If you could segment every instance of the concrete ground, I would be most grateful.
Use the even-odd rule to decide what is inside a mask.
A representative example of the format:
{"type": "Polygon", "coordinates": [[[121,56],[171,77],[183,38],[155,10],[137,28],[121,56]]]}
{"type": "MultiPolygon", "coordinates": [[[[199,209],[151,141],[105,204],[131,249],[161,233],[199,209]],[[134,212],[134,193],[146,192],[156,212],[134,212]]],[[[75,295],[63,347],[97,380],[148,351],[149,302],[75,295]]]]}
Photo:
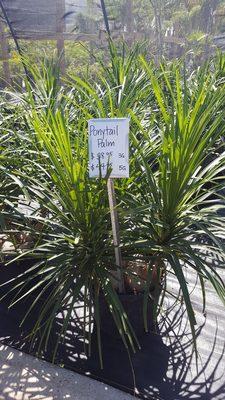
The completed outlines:
{"type": "Polygon", "coordinates": [[[0,400],[90,400],[132,400],[133,397],[106,385],[89,378],[55,366],[44,361],[42,361],[6,346],[2,345],[0,347],[0,400]]]}

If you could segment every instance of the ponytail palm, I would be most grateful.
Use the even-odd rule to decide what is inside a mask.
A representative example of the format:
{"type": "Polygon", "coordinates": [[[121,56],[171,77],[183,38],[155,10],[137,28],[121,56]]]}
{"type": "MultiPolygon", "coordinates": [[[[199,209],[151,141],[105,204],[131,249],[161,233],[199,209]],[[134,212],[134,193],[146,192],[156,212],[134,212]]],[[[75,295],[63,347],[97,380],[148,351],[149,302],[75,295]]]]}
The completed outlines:
{"type": "MultiPolygon", "coordinates": [[[[225,288],[220,269],[224,269],[225,255],[224,239],[225,235],[225,199],[220,190],[224,187],[225,151],[222,139],[225,130],[224,125],[224,96],[222,89],[216,89],[213,80],[209,74],[199,74],[197,84],[182,78],[181,70],[178,66],[173,74],[163,70],[160,83],[149,65],[142,58],[142,63],[149,77],[157,106],[157,112],[150,131],[145,131],[135,116],[133,118],[138,133],[132,136],[137,148],[139,167],[141,175],[130,188],[131,195],[126,198],[131,208],[124,236],[124,248],[129,256],[133,252],[135,258],[137,254],[149,260],[149,266],[145,297],[145,310],[151,282],[157,286],[166,281],[166,276],[172,273],[178,280],[186,307],[193,335],[194,335],[195,316],[188,287],[186,272],[190,269],[196,274],[201,283],[203,303],[205,308],[205,280],[209,281],[225,304],[225,288]]],[[[123,206],[127,210],[127,203],[123,206]]]]}
{"type": "Polygon", "coordinates": [[[3,169],[4,173],[19,185],[25,201],[30,203],[31,211],[27,216],[18,211],[18,199],[13,198],[6,201],[11,208],[9,214],[16,230],[23,226],[30,233],[33,239],[33,247],[15,259],[27,257],[37,259],[37,263],[29,270],[15,281],[12,291],[14,297],[11,306],[25,298],[30,298],[30,304],[23,321],[33,312],[37,301],[48,293],[47,297],[36,320],[31,336],[33,340],[40,335],[39,349],[47,346],[51,333],[54,320],[61,310],[66,309],[55,353],[59,343],[65,335],[77,304],[81,300],[83,304],[83,316],[81,320],[83,326],[84,336],[89,335],[89,346],[91,346],[91,325],[94,317],[96,323],[100,358],[101,362],[99,296],[101,292],[104,296],[125,346],[134,348],[135,342],[135,336],[127,317],[112,284],[112,277],[114,266],[114,251],[112,244],[106,179],[90,180],[88,174],[87,124],[84,118],[71,125],[68,121],[68,116],[59,109],[53,114],[50,109],[47,116],[45,111],[37,112],[34,108],[30,113],[30,123],[33,127],[33,146],[39,154],[40,163],[27,159],[23,171],[18,170],[10,173],[3,169]],[[29,175],[29,168],[32,172],[35,166],[35,175],[29,175]],[[30,282],[37,282],[30,287],[30,282]]]}

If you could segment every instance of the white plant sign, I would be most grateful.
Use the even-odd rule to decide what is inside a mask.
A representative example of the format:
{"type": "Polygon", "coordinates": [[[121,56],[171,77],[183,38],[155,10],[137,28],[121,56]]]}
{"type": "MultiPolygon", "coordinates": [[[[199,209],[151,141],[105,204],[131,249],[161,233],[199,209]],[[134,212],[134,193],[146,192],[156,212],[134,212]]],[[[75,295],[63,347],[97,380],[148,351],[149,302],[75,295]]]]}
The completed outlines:
{"type": "Polygon", "coordinates": [[[127,118],[111,118],[109,119],[93,119],[88,121],[89,135],[89,177],[94,178],[99,177],[101,169],[102,177],[106,176],[109,166],[112,170],[110,178],[129,178],[129,124],[130,120],[127,118]]]}

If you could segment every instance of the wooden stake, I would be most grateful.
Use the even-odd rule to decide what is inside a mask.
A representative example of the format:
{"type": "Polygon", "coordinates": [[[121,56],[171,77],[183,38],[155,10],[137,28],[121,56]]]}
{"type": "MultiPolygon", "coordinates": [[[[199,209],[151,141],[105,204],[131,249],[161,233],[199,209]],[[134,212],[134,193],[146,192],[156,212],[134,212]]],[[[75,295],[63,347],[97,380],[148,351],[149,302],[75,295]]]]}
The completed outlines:
{"type": "Polygon", "coordinates": [[[124,286],[124,282],[122,270],[122,258],[120,244],[120,237],[119,224],[118,213],[116,207],[116,198],[115,194],[114,183],[112,178],[109,178],[107,183],[108,193],[109,202],[112,226],[113,240],[115,251],[115,255],[116,265],[119,267],[116,274],[116,277],[119,282],[118,289],[119,289],[119,293],[125,293],[124,286]]]}
{"type": "Polygon", "coordinates": [[[3,62],[3,67],[5,82],[6,85],[10,85],[11,83],[10,69],[8,59],[9,61],[10,56],[8,48],[8,43],[5,35],[5,31],[4,26],[1,20],[1,16],[0,18],[0,38],[2,54],[3,62]]]}

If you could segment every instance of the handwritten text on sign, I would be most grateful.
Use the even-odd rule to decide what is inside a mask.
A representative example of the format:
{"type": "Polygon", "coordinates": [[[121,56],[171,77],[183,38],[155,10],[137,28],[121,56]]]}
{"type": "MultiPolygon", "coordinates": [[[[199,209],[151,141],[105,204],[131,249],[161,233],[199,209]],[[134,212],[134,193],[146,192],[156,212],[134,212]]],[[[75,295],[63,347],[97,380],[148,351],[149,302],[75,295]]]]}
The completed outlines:
{"type": "Polygon", "coordinates": [[[100,170],[103,177],[106,175],[109,168],[112,170],[110,178],[125,178],[129,177],[129,118],[120,118],[116,119],[112,118],[113,119],[93,119],[88,121],[89,131],[89,176],[92,178],[100,176],[100,170]]]}

